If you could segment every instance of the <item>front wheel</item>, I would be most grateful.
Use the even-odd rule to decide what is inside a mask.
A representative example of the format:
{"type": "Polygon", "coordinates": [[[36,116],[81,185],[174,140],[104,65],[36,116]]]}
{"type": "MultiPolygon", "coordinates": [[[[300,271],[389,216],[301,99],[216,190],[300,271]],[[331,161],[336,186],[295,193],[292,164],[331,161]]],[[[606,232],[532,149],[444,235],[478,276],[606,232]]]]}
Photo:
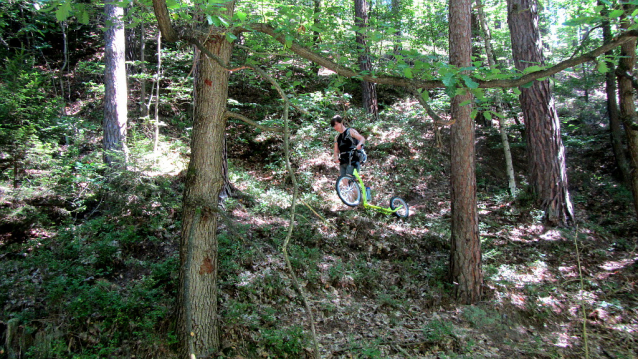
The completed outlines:
{"type": "Polygon", "coordinates": [[[361,190],[358,184],[354,178],[349,176],[342,176],[337,179],[336,185],[336,191],[340,199],[348,206],[355,207],[360,203],[361,199],[361,190]]]}
{"type": "Polygon", "coordinates": [[[397,217],[402,218],[407,218],[409,214],[409,208],[407,204],[402,198],[398,197],[393,197],[390,201],[390,207],[392,210],[399,209],[394,213],[397,217]]]}

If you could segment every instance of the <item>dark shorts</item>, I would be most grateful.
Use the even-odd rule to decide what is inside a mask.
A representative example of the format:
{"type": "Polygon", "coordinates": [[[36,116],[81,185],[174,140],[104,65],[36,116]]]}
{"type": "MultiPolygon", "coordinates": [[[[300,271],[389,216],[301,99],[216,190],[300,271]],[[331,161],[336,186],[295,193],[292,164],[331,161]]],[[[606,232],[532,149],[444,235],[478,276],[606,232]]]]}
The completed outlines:
{"type": "Polygon", "coordinates": [[[352,164],[344,163],[346,164],[340,164],[340,176],[343,176],[347,174],[353,174],[354,169],[356,168],[358,173],[360,173],[360,166],[358,162],[356,162],[352,164]]]}

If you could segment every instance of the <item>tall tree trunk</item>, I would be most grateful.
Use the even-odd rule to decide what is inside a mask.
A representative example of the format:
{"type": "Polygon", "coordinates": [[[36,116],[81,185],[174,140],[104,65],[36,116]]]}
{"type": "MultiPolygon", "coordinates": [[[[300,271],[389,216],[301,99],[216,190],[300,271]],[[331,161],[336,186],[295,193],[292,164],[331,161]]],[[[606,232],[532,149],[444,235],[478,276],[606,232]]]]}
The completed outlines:
{"type": "Polygon", "coordinates": [[[125,59],[125,33],[122,19],[125,9],[116,5],[114,0],[107,0],[105,4],[105,20],[107,28],[105,35],[105,86],[104,109],[103,132],[104,160],[106,164],[123,163],[127,162],[128,151],[126,146],[127,124],[127,85],[125,59]]]}
{"type": "Polygon", "coordinates": [[[393,18],[394,24],[397,28],[393,38],[393,58],[394,60],[394,55],[398,55],[403,50],[402,43],[402,34],[401,25],[403,22],[401,11],[401,0],[391,0],[391,7],[393,18]]]}
{"type": "Polygon", "coordinates": [[[158,157],[158,150],[160,130],[159,111],[160,99],[161,77],[162,73],[161,40],[161,36],[158,32],[157,41],[157,71],[156,92],[156,96],[154,112],[154,139],[153,154],[156,161],[158,157]]]}
{"type": "MultiPolygon", "coordinates": [[[[321,40],[321,35],[317,28],[321,22],[320,18],[321,14],[321,0],[313,0],[314,4],[313,11],[313,23],[315,27],[315,30],[313,30],[313,42],[316,48],[318,47],[321,40]]],[[[312,71],[315,75],[317,75],[321,67],[312,61],[311,65],[312,71]]]]}
{"type": "MultiPolygon", "coordinates": [[[[512,197],[516,197],[516,184],[512,158],[508,135],[504,120],[501,116],[497,116],[499,125],[499,132],[501,136],[501,140],[503,147],[507,174],[510,193],[512,197]]],[[[484,35],[484,40],[488,62],[491,69],[497,69],[496,65],[495,58],[491,44],[491,37],[489,28],[487,24],[482,2],[481,0],[476,0],[476,3],[478,11],[478,19],[484,35]]],[[[503,105],[500,90],[497,90],[495,100],[496,108],[499,113],[503,113],[503,105]]]]}
{"type": "Polygon", "coordinates": [[[142,76],[140,80],[140,92],[139,109],[141,117],[145,117],[149,115],[149,109],[146,104],[146,81],[145,77],[146,73],[145,47],[146,42],[145,33],[145,27],[143,21],[140,25],[140,71],[139,71],[142,76]]]}
{"type": "MultiPolygon", "coordinates": [[[[548,224],[555,225],[567,225],[573,222],[574,218],[573,210],[569,195],[566,168],[565,150],[561,138],[559,118],[556,111],[555,104],[548,80],[534,82],[530,88],[521,87],[520,102],[527,126],[526,133],[527,141],[529,181],[531,189],[536,197],[541,209],[545,211],[545,219],[548,224]]],[[[538,26],[538,8],[536,0],[508,0],[508,21],[510,30],[513,54],[517,70],[522,70],[532,65],[544,63],[540,34],[538,26]]]]}
{"type": "MultiPolygon", "coordinates": [[[[624,133],[618,105],[617,90],[615,71],[615,64],[611,59],[606,62],[609,70],[606,73],[607,110],[610,124],[610,136],[617,167],[619,168],[622,180],[625,184],[630,185],[630,166],[626,156],[623,144],[623,139],[624,133]]],[[[612,37],[612,32],[610,22],[608,18],[609,10],[602,0],[598,0],[598,5],[603,7],[601,11],[603,31],[603,39],[605,43],[611,41],[612,37]]],[[[606,56],[610,57],[614,55],[614,50],[605,53],[606,56]]]]}
{"type": "MultiPolygon", "coordinates": [[[[180,246],[180,284],[178,306],[179,310],[178,321],[180,342],[184,344],[183,353],[198,357],[212,355],[219,347],[219,329],[217,299],[218,244],[216,235],[219,217],[218,198],[224,184],[223,167],[224,140],[226,125],[225,113],[228,94],[228,84],[229,72],[207,56],[200,54],[197,61],[195,76],[194,120],[191,144],[191,159],[187,171],[183,210],[183,223],[180,246]]],[[[233,44],[228,42],[223,34],[215,29],[201,32],[207,35],[200,39],[206,49],[227,64],[231,56],[233,44]]],[[[226,14],[232,16],[234,9],[234,2],[228,2],[226,6],[226,14]]]]}
{"type": "MultiPolygon", "coordinates": [[[[637,41],[634,39],[621,45],[621,57],[619,65],[619,92],[620,114],[626,132],[631,160],[631,176],[630,180],[636,214],[638,218],[638,116],[636,112],[635,97],[631,79],[636,62],[636,47],[637,41]]],[[[626,14],[632,14],[635,8],[635,6],[623,1],[623,5],[626,14]]],[[[624,19],[621,24],[622,29],[630,28],[631,20],[624,19]]]]}
{"type": "MultiPolygon", "coordinates": [[[[355,13],[356,39],[358,46],[359,55],[358,60],[361,73],[369,73],[372,69],[371,58],[367,44],[367,40],[366,29],[368,25],[368,5],[366,0],[355,0],[354,3],[355,13]]],[[[371,82],[362,81],[362,87],[363,105],[366,113],[373,115],[376,119],[378,115],[378,108],[376,84],[371,82]]]]}
{"type": "MultiPolygon", "coordinates": [[[[474,141],[475,143],[474,122],[471,118],[472,104],[461,106],[462,102],[468,102],[473,98],[468,91],[465,95],[457,95],[452,99],[451,114],[456,122],[451,128],[451,188],[452,216],[450,266],[450,279],[454,283],[458,300],[466,304],[478,302],[482,295],[483,274],[481,268],[481,256],[477,209],[474,141]]],[[[459,68],[470,66],[471,62],[471,0],[450,0],[449,11],[450,26],[449,31],[450,57],[450,64],[459,68]]]]}

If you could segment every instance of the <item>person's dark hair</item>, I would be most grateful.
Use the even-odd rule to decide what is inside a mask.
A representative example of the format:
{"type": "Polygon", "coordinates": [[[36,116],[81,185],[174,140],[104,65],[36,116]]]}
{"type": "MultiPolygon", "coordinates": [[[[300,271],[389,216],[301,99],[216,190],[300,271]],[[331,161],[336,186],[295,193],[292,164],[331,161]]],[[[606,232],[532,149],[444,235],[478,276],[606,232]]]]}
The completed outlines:
{"type": "Polygon", "coordinates": [[[336,123],[343,123],[343,118],[339,115],[335,115],[331,120],[330,125],[331,123],[331,127],[334,127],[336,123]]]}

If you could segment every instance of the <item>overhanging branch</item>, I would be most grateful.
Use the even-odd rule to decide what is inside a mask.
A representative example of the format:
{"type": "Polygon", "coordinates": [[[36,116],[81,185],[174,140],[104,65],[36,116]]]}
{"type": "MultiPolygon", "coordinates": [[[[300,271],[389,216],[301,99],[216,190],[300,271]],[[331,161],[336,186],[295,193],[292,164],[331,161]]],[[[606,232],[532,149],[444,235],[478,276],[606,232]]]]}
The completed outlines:
{"type": "MultiPolygon", "coordinates": [[[[419,88],[423,89],[444,88],[445,86],[442,81],[436,80],[425,81],[393,76],[374,76],[361,74],[349,68],[340,65],[327,58],[308,49],[294,42],[287,43],[284,35],[276,33],[274,28],[267,24],[252,24],[250,29],[244,29],[241,31],[257,31],[269,35],[282,44],[290,47],[291,51],[304,58],[333,71],[342,76],[351,78],[356,77],[366,81],[371,82],[409,88],[419,88]]],[[[529,73],[517,79],[499,80],[483,80],[473,79],[478,83],[480,88],[506,88],[517,87],[539,79],[553,75],[561,71],[588,61],[592,61],[599,56],[624,43],[638,37],[638,30],[633,30],[624,33],[618,36],[611,41],[595,49],[576,58],[571,58],[546,69],[529,73]]]]}

